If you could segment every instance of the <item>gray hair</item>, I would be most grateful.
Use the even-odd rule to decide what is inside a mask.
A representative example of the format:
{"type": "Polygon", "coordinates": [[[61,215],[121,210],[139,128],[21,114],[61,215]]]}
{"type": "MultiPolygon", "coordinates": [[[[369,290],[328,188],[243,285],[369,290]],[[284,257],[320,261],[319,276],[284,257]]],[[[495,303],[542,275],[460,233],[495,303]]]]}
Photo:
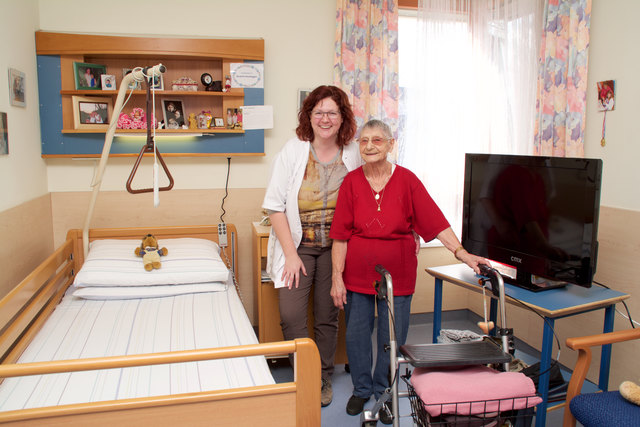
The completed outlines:
{"type": "Polygon", "coordinates": [[[366,129],[380,129],[386,138],[393,138],[392,132],[389,126],[384,122],[380,120],[376,119],[371,119],[362,126],[360,133],[366,129]]]}

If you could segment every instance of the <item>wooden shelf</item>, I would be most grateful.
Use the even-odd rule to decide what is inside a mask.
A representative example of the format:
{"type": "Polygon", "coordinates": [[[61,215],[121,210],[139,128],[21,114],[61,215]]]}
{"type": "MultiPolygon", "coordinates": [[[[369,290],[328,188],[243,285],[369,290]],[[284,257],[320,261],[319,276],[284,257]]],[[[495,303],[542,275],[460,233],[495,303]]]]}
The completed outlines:
{"type": "MultiPolygon", "coordinates": [[[[156,90],[155,92],[156,96],[169,96],[173,97],[182,96],[187,96],[191,97],[194,96],[217,97],[244,97],[243,89],[237,90],[238,89],[227,92],[195,91],[183,91],[161,90],[156,90]]],[[[59,94],[64,95],[89,96],[111,96],[116,97],[119,91],[93,90],[61,90],[59,94]]],[[[139,95],[146,96],[146,90],[134,90],[131,96],[139,95]]]]}
{"type": "MultiPolygon", "coordinates": [[[[239,129],[214,128],[212,129],[156,129],[156,135],[167,135],[174,134],[178,135],[183,134],[243,134],[245,130],[239,129]]],[[[103,129],[97,130],[85,129],[63,129],[62,134],[103,134],[107,132],[103,129]]],[[[116,129],[115,135],[128,134],[146,134],[147,130],[145,129],[116,129]]]]}
{"type": "MultiPolygon", "coordinates": [[[[138,37],[111,35],[56,33],[36,31],[36,51],[39,61],[39,72],[60,80],[60,86],[52,91],[40,90],[43,143],[43,157],[90,157],[101,149],[100,134],[105,135],[106,125],[99,129],[75,129],[73,97],[101,97],[115,102],[119,90],[76,90],[73,64],[78,62],[104,65],[107,74],[115,76],[116,87],[120,89],[124,73],[129,69],[140,66],[149,66],[161,63],[167,68],[162,77],[164,88],[171,88],[172,83],[186,77],[197,82],[198,91],[159,90],[154,92],[156,121],[163,121],[163,100],[181,100],[185,122],[191,114],[197,115],[206,110],[216,118],[226,118],[227,111],[236,109],[244,105],[262,105],[264,101],[263,88],[233,88],[226,92],[206,91],[199,79],[204,72],[210,74],[214,81],[222,81],[231,74],[232,63],[264,60],[264,39],[227,39],[160,37],[138,37]]],[[[211,129],[156,129],[156,135],[174,135],[201,134],[205,136],[188,144],[173,145],[171,150],[183,150],[183,155],[218,155],[238,154],[264,155],[264,134],[259,131],[247,131],[240,129],[215,128],[211,129]]],[[[123,113],[130,114],[135,107],[147,110],[146,89],[130,91],[123,113]]],[[[117,129],[116,134],[145,134],[146,130],[117,129]]],[[[118,117],[109,117],[110,122],[118,117]]]]}

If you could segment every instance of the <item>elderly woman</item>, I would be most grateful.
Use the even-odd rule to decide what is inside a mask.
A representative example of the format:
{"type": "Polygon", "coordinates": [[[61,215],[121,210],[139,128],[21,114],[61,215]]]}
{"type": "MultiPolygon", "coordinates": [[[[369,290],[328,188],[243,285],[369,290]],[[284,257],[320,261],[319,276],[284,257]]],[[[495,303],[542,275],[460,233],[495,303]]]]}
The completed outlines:
{"type": "MultiPolygon", "coordinates": [[[[390,163],[387,158],[395,143],[389,128],[383,121],[371,120],[363,126],[358,140],[360,152],[365,164],[346,176],[341,187],[330,235],[334,239],[332,252],[333,268],[331,296],[336,307],[344,309],[347,325],[346,342],[351,376],[354,389],[346,409],[349,415],[359,414],[372,394],[378,399],[388,386],[389,356],[384,347],[389,341],[387,305],[384,301],[377,301],[378,326],[375,368],[372,375],[372,334],[374,326],[376,299],[372,283],[380,277],[374,268],[378,264],[383,265],[393,277],[396,337],[399,346],[405,343],[408,331],[411,299],[415,289],[417,266],[416,245],[413,232],[417,232],[426,242],[436,238],[460,260],[479,273],[478,265],[487,261],[469,253],[463,248],[443,215],[419,179],[407,169],[390,163]]],[[[386,409],[380,413],[381,422],[391,423],[390,415],[386,409]]]]}
{"type": "Polygon", "coordinates": [[[332,399],[331,377],[333,373],[337,336],[339,310],[333,303],[330,294],[332,283],[331,248],[332,244],[329,234],[339,189],[346,174],[362,164],[358,149],[358,144],[352,141],[356,130],[355,120],[346,93],[334,86],[320,86],[311,92],[305,100],[299,114],[299,124],[296,130],[297,137],[287,142],[274,160],[271,177],[262,206],[268,211],[272,226],[268,249],[267,271],[279,292],[279,305],[283,335],[286,340],[310,336],[307,329],[307,309],[310,293],[313,292],[314,338],[320,353],[322,368],[322,406],[328,405],[332,399]]]}

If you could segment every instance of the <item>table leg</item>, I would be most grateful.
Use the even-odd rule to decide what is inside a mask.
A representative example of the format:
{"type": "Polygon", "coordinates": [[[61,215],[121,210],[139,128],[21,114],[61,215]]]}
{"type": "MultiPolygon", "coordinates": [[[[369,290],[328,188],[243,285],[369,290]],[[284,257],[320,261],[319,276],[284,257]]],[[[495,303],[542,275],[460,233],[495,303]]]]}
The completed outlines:
{"type": "Polygon", "coordinates": [[[548,404],[549,384],[550,374],[549,370],[551,363],[551,355],[553,344],[553,337],[554,319],[545,317],[543,335],[540,365],[540,374],[538,385],[538,391],[543,401],[537,406],[536,413],[536,427],[545,427],[546,415],[548,404]]]}
{"type": "Polygon", "coordinates": [[[434,301],[433,324],[433,331],[432,342],[437,344],[437,339],[439,335],[441,327],[442,300],[443,292],[443,283],[442,279],[435,278],[434,295],[434,301]]]}
{"type": "MultiPolygon", "coordinates": [[[[599,388],[604,391],[608,391],[611,354],[612,347],[610,343],[601,347],[601,355],[599,379],[599,388]]],[[[615,305],[610,305],[605,308],[605,316],[604,320],[603,333],[612,332],[614,327],[615,309],[615,305]]]]}

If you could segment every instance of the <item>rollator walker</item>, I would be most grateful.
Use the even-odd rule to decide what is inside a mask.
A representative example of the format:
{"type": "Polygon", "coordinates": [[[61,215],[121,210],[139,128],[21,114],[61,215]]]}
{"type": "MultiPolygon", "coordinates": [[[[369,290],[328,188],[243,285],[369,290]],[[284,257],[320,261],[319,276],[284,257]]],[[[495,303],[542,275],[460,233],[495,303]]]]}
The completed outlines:
{"type": "MultiPolygon", "coordinates": [[[[410,365],[419,368],[447,368],[471,365],[502,364],[504,371],[509,371],[509,364],[513,350],[513,330],[506,327],[505,295],[503,278],[498,271],[485,265],[480,265],[483,277],[479,279],[483,287],[490,285],[490,290],[499,300],[501,324],[498,330],[500,346],[493,340],[471,341],[451,343],[404,345],[399,348],[401,355],[399,357],[394,326],[393,284],[391,275],[383,266],[378,265],[374,268],[381,276],[381,280],[375,283],[377,298],[386,300],[389,312],[389,330],[390,372],[391,384],[370,410],[365,410],[361,413],[360,426],[375,426],[379,418],[379,412],[385,403],[391,401],[391,413],[394,427],[399,427],[399,397],[410,397],[414,421],[418,426],[437,425],[453,425],[450,421],[442,424],[422,419],[428,416],[422,407],[424,403],[414,394],[408,379],[410,375],[408,365],[406,374],[403,378],[407,384],[409,392],[398,392],[398,373],[400,364],[410,365]]],[[[530,407],[521,417],[527,416],[530,423],[534,408],[530,407]]],[[[468,419],[459,424],[471,425],[468,419]]],[[[527,425],[520,422],[514,425],[527,425]]]]}

